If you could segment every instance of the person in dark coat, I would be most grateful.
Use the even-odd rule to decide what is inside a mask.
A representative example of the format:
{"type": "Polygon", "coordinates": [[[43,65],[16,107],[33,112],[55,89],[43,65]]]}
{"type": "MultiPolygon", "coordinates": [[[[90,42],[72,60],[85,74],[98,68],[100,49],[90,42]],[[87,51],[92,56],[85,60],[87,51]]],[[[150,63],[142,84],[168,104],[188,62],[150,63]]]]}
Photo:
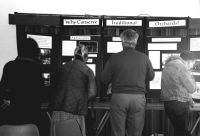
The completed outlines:
{"type": "MultiPolygon", "coordinates": [[[[81,135],[84,136],[86,135],[85,128],[85,115],[87,115],[88,109],[88,100],[90,100],[96,96],[97,91],[95,77],[93,72],[86,64],[88,52],[87,48],[83,45],[80,45],[76,47],[74,54],[74,60],[68,62],[62,66],[62,67],[56,75],[57,83],[54,91],[56,92],[55,97],[53,100],[51,109],[53,110],[52,116],[51,131],[51,135],[54,136],[54,132],[56,125],[62,122],[66,122],[66,124],[71,120],[73,120],[78,123],[78,127],[79,125],[81,129],[81,135]]],[[[70,128],[66,126],[63,127],[67,130],[70,128]]],[[[76,129],[75,129],[74,131],[80,131],[76,129]]],[[[69,134],[65,133],[67,134],[65,135],[71,135],[69,134]]]]}
{"type": "Polygon", "coordinates": [[[42,79],[42,75],[41,66],[38,60],[39,52],[39,50],[38,45],[36,41],[30,38],[24,40],[23,44],[24,44],[20,51],[20,55],[17,56],[15,60],[10,61],[6,63],[3,69],[3,72],[2,77],[0,83],[0,95],[2,102],[0,114],[1,114],[0,119],[0,124],[2,125],[9,124],[13,125],[30,124],[34,124],[38,125],[38,123],[40,119],[40,110],[42,79]]]}

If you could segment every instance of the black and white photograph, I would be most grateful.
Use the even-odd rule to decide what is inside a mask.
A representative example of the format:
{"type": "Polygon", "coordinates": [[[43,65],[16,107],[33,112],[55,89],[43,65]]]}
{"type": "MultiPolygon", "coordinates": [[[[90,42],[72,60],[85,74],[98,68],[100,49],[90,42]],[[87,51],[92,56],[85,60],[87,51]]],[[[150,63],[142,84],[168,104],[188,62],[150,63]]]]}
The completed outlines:
{"type": "Polygon", "coordinates": [[[200,136],[200,0],[126,0],[122,1],[110,0],[93,1],[89,0],[50,0],[0,0],[0,136],[200,136]]]}

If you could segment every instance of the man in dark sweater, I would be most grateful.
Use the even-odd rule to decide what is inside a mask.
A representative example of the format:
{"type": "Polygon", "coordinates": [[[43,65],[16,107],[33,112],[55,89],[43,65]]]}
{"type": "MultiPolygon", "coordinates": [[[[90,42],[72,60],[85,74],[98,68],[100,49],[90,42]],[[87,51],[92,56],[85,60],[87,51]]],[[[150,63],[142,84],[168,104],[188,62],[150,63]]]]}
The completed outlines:
{"type": "Polygon", "coordinates": [[[111,130],[111,136],[125,136],[125,134],[132,136],[141,136],[144,124],[146,100],[145,96],[146,90],[146,82],[153,80],[154,76],[154,72],[150,61],[148,57],[144,54],[135,50],[136,45],[139,37],[138,33],[134,30],[128,29],[121,33],[120,37],[122,41],[123,51],[112,55],[107,62],[101,75],[101,81],[106,84],[112,83],[112,89],[111,108],[110,112],[111,130]]]}

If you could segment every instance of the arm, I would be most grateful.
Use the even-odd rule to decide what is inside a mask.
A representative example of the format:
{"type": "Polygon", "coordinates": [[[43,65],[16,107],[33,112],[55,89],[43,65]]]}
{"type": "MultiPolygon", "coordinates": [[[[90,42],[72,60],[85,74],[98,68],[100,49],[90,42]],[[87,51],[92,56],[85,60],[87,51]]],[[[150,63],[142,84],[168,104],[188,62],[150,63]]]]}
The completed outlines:
{"type": "Polygon", "coordinates": [[[190,94],[189,96],[189,105],[192,107],[194,107],[194,103],[195,104],[190,94]]]}
{"type": "Polygon", "coordinates": [[[94,74],[92,70],[89,70],[89,75],[88,88],[88,100],[89,100],[95,97],[97,93],[97,90],[95,78],[94,74]]]}
{"type": "Polygon", "coordinates": [[[9,69],[8,71],[9,67],[9,64],[10,66],[11,62],[9,62],[4,66],[3,71],[2,77],[0,83],[0,97],[4,99],[4,98],[7,99],[8,98],[9,100],[9,95],[8,95],[10,91],[8,85],[8,81],[7,80],[9,77],[9,71],[8,73],[9,69]]]}
{"type": "Polygon", "coordinates": [[[189,70],[188,70],[184,68],[180,71],[181,73],[180,72],[181,77],[180,78],[181,82],[180,80],[181,83],[186,89],[188,93],[194,93],[196,90],[196,86],[195,81],[189,70]]]}
{"type": "Polygon", "coordinates": [[[4,66],[3,70],[2,79],[1,77],[0,86],[0,107],[3,109],[7,108],[10,104],[9,95],[10,89],[9,91],[8,84],[8,80],[7,82],[8,77],[7,77],[9,73],[8,72],[8,63],[4,66]]]}
{"type": "Polygon", "coordinates": [[[152,66],[151,62],[148,58],[147,65],[147,69],[146,80],[149,81],[153,80],[155,75],[155,73],[152,66]]]}

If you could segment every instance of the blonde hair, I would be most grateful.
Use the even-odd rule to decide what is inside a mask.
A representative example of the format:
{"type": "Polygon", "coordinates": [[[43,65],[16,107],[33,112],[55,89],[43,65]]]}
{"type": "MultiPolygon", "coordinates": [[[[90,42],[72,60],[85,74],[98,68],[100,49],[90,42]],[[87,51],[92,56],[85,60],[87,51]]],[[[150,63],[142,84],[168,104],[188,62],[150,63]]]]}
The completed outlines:
{"type": "Polygon", "coordinates": [[[79,56],[80,57],[85,61],[87,61],[88,54],[88,50],[86,46],[82,44],[81,44],[77,46],[74,51],[74,57],[77,58],[79,56]]]}

